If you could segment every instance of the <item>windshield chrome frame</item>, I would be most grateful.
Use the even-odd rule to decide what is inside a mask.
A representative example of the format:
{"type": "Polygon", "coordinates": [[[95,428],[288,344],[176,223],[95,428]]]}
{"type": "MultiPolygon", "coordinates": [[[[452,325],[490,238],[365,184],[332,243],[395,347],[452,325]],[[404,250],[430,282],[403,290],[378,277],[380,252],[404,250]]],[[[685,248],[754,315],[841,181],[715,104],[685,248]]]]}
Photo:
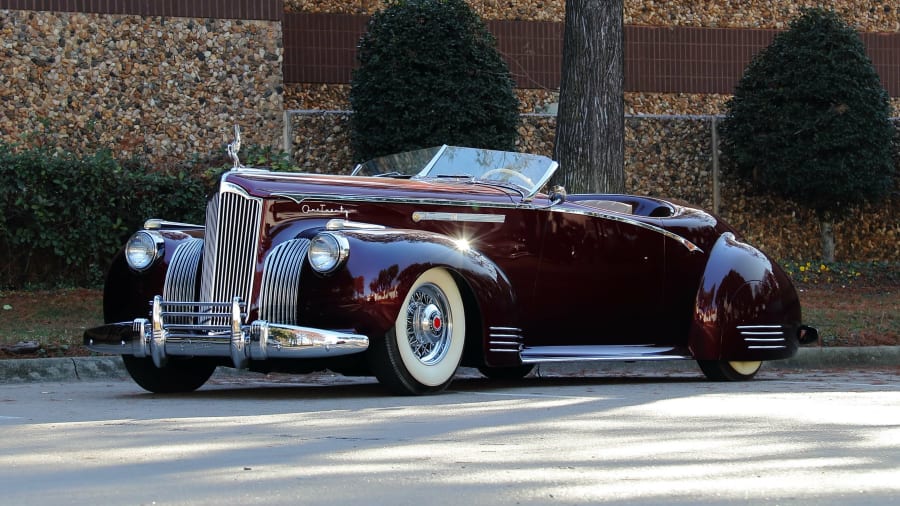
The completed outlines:
{"type": "MultiPolygon", "coordinates": [[[[541,178],[530,188],[513,183],[505,184],[498,181],[486,180],[471,176],[466,181],[473,184],[482,184],[516,190],[521,196],[524,203],[530,203],[540,191],[549,181],[558,169],[559,163],[547,157],[531,153],[525,153],[499,150],[499,152],[523,156],[543,158],[550,162],[545,169],[541,178]]],[[[428,174],[442,158],[449,148],[479,151],[495,151],[484,148],[476,148],[442,144],[420,171],[406,176],[411,179],[433,179],[428,174]]],[[[350,176],[357,176],[369,162],[363,162],[355,166],[350,176]]]]}

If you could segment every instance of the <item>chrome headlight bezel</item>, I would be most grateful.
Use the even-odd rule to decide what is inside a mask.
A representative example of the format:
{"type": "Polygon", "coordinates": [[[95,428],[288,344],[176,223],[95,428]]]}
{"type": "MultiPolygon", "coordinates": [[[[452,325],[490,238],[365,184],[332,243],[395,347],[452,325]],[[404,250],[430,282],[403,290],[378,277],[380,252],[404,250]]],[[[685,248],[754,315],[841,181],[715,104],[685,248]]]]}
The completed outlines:
{"type": "Polygon", "coordinates": [[[138,272],[145,271],[154,265],[159,258],[163,257],[164,253],[164,240],[160,233],[153,231],[143,230],[137,232],[130,237],[125,246],[124,251],[126,260],[130,268],[138,272]]]}
{"type": "Polygon", "coordinates": [[[333,272],[339,268],[345,262],[348,257],[350,252],[349,241],[343,235],[330,232],[321,232],[312,238],[307,254],[307,258],[312,269],[319,274],[328,274],[333,272]]]}

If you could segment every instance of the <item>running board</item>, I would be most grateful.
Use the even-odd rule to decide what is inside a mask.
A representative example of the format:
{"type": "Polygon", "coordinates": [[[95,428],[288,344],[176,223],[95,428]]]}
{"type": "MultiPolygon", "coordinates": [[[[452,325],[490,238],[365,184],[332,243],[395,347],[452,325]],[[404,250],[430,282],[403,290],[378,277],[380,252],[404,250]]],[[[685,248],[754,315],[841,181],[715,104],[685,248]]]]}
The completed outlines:
{"type": "Polygon", "coordinates": [[[605,345],[603,346],[546,346],[525,348],[520,353],[521,361],[526,364],[544,362],[589,361],[632,361],[693,359],[694,358],[673,347],[634,345],[605,345]]]}

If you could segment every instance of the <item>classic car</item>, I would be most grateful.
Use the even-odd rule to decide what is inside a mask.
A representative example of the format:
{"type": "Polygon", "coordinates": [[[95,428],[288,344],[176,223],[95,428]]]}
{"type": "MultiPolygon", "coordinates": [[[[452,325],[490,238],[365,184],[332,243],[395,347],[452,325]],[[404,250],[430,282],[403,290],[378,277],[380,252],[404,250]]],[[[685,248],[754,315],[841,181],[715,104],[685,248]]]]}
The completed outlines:
{"type": "Polygon", "coordinates": [[[303,373],[327,369],[347,375],[373,375],[390,391],[399,394],[435,393],[447,388],[459,366],[476,367],[488,378],[520,379],[540,362],[608,360],[694,360],[711,380],[748,380],[756,374],[763,361],[788,358],[796,353],[799,343],[817,339],[816,330],[802,324],[799,299],[789,277],[771,258],[747,243],[724,221],[694,206],[658,198],[613,194],[566,195],[560,188],[545,188],[559,165],[545,156],[460,147],[444,146],[387,156],[358,165],[350,176],[287,173],[244,167],[238,159],[239,137],[229,147],[235,167],[224,174],[209,202],[204,226],[151,219],[129,239],[109,270],[104,293],[104,325],[85,331],[85,346],[97,352],[122,355],[127,370],[138,385],[152,392],[188,392],[203,386],[218,365],[263,372],[303,373]]]}

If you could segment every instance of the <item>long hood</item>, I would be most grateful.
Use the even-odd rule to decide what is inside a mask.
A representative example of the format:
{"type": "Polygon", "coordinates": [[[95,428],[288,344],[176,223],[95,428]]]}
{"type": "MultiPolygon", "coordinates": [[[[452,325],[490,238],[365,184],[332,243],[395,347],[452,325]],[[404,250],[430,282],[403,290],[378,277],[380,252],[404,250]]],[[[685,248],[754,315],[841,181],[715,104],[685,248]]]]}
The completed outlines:
{"type": "Polygon", "coordinates": [[[237,185],[253,196],[263,198],[290,198],[296,200],[310,198],[331,196],[381,199],[383,198],[420,200],[510,203],[520,195],[515,192],[498,187],[464,181],[410,180],[373,177],[346,176],[290,173],[282,173],[258,170],[240,170],[225,173],[222,182],[237,185]]]}

